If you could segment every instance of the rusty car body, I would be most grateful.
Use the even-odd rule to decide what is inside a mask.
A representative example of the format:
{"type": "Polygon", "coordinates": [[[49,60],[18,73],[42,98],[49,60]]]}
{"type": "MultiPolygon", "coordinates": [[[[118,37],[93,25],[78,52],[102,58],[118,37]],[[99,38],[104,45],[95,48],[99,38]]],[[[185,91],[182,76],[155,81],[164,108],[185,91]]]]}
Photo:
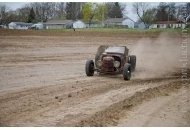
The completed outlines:
{"type": "Polygon", "coordinates": [[[95,57],[95,61],[91,60],[87,60],[85,68],[86,74],[88,76],[92,76],[94,75],[94,71],[98,71],[96,72],[100,74],[102,73],[109,74],[119,74],[123,73],[124,80],[130,80],[131,76],[131,72],[134,72],[136,67],[136,56],[134,55],[129,55],[129,49],[125,46],[100,46],[98,49],[98,50],[95,57]]]}

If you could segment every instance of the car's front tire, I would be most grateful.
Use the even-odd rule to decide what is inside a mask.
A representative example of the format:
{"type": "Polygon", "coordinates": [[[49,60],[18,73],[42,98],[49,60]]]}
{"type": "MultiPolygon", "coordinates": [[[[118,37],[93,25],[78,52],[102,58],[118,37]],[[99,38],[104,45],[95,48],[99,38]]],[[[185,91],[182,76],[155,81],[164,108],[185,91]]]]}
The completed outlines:
{"type": "Polygon", "coordinates": [[[87,60],[85,68],[86,74],[88,76],[93,76],[94,74],[94,64],[93,60],[87,60]]]}
{"type": "Polygon", "coordinates": [[[130,80],[131,76],[131,65],[127,63],[124,65],[123,72],[123,76],[124,80],[130,80]]]}
{"type": "Polygon", "coordinates": [[[136,56],[134,55],[130,55],[129,58],[130,58],[129,62],[131,66],[131,72],[134,72],[136,67],[136,56]]]}

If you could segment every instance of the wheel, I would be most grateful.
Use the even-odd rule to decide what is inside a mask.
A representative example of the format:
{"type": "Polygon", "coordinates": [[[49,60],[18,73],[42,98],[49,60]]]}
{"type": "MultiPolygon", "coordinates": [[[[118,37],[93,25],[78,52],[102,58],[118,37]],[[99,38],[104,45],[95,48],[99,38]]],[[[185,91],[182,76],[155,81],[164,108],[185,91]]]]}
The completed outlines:
{"type": "Polygon", "coordinates": [[[129,58],[130,58],[129,62],[131,66],[131,72],[134,72],[136,67],[136,56],[134,55],[130,55],[129,58]]]}
{"type": "Polygon", "coordinates": [[[131,65],[127,63],[126,65],[125,63],[123,70],[123,74],[124,80],[130,80],[131,76],[131,65]]]}
{"type": "Polygon", "coordinates": [[[86,63],[85,69],[87,77],[88,76],[93,76],[94,74],[94,64],[93,60],[88,60],[86,63]]]}

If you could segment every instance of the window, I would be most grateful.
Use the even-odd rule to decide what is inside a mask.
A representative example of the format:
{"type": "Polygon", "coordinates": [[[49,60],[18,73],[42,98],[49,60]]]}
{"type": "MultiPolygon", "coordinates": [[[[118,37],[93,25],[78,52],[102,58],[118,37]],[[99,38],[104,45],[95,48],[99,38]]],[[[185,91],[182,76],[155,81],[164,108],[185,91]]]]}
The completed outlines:
{"type": "Polygon", "coordinates": [[[164,28],[164,24],[160,24],[160,27],[164,28]]]}

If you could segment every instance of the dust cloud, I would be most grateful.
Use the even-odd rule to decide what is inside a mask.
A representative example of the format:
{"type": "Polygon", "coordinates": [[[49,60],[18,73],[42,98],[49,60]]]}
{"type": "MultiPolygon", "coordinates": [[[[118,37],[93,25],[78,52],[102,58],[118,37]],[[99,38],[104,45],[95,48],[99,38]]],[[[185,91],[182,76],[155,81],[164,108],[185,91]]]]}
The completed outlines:
{"type": "Polygon", "coordinates": [[[159,35],[158,38],[153,39],[147,38],[142,38],[137,41],[137,43],[132,46],[131,45],[131,50],[130,54],[134,55],[133,54],[137,56],[137,62],[136,69],[136,73],[134,73],[134,77],[137,78],[143,79],[144,78],[152,78],[159,77],[163,75],[168,75],[179,70],[181,66],[179,61],[181,52],[181,49],[180,38],[170,38],[168,34],[164,33],[163,33],[159,35]]]}

